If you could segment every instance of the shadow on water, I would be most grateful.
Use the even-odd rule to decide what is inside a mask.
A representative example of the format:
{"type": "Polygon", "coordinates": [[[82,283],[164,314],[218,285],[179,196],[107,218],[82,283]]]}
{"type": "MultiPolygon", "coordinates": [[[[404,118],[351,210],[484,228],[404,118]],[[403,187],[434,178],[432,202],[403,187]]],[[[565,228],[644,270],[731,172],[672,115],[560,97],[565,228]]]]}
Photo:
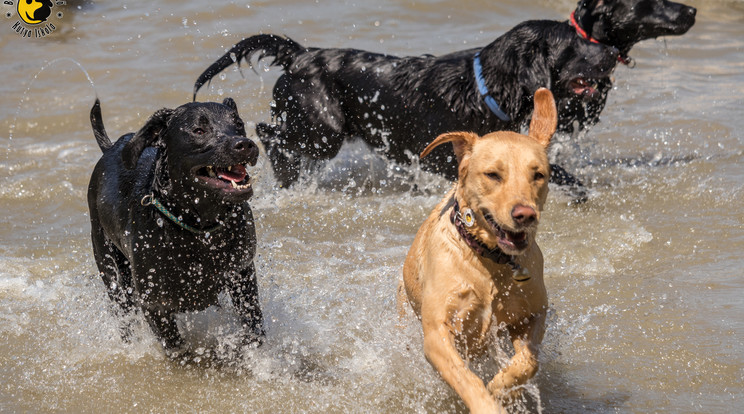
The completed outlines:
{"type": "Polygon", "coordinates": [[[592,413],[601,414],[618,412],[618,407],[623,407],[631,399],[631,395],[626,392],[608,390],[605,394],[599,397],[590,397],[584,394],[580,387],[572,386],[571,382],[572,378],[564,373],[567,367],[554,361],[541,366],[539,375],[535,379],[536,385],[541,391],[543,405],[542,409],[545,413],[566,414],[587,414],[592,413]]]}

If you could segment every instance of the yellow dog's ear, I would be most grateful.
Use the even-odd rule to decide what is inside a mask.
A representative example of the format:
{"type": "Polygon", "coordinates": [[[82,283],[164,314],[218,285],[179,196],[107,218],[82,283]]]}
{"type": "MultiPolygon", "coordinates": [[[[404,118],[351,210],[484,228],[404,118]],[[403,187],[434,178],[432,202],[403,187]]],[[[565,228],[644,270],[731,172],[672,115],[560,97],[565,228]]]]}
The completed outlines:
{"type": "Polygon", "coordinates": [[[459,164],[462,160],[465,157],[471,153],[474,144],[479,137],[475,134],[470,132],[448,132],[440,135],[425,148],[420,154],[420,158],[423,158],[431,152],[435,148],[441,144],[451,142],[459,164]]]}
{"type": "Polygon", "coordinates": [[[546,148],[557,128],[557,112],[554,98],[549,89],[541,88],[535,92],[534,99],[534,109],[528,135],[546,148]]]}

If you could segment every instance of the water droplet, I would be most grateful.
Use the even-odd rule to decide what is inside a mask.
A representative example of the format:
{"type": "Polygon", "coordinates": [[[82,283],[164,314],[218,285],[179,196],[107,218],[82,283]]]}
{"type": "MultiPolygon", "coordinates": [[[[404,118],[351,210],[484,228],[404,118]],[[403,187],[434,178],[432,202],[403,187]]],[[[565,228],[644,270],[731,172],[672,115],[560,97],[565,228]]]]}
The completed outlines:
{"type": "Polygon", "coordinates": [[[159,227],[163,227],[164,223],[162,218],[158,218],[156,221],[156,222],[159,227]]]}

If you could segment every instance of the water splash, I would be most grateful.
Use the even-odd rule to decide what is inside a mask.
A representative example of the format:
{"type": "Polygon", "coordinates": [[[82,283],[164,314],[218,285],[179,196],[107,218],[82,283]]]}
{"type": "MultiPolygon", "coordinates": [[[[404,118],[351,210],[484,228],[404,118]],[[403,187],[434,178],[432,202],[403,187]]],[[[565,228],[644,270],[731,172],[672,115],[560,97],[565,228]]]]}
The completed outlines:
{"type": "Polygon", "coordinates": [[[80,62],[72,58],[66,57],[60,57],[52,60],[43,65],[39,71],[34,75],[28,87],[27,87],[18,103],[14,116],[13,121],[9,129],[9,140],[13,140],[13,134],[22,105],[25,100],[35,81],[36,81],[40,74],[53,65],[65,61],[73,63],[83,72],[90,84],[94,92],[94,94],[97,98],[97,91],[94,83],[90,75],[80,62]]]}

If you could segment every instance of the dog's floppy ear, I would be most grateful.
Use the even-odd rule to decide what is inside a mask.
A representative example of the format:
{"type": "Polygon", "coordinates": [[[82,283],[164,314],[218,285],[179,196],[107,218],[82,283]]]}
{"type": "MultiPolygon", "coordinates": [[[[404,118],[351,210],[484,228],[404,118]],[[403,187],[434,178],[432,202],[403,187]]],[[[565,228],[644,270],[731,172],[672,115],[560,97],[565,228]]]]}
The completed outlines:
{"type": "Polygon", "coordinates": [[[238,108],[237,109],[237,105],[233,99],[229,97],[228,97],[223,100],[223,105],[227,106],[231,108],[237,112],[238,108]]]}
{"type": "Polygon", "coordinates": [[[145,124],[124,146],[121,154],[122,160],[126,168],[130,169],[134,169],[141,154],[145,148],[152,145],[161,135],[165,131],[168,121],[174,112],[173,109],[164,108],[155,112],[148,120],[145,124]]]}
{"type": "Polygon", "coordinates": [[[549,89],[541,88],[535,92],[534,99],[534,109],[529,129],[529,136],[545,147],[547,147],[557,127],[557,112],[554,98],[549,89]]]}
{"type": "Polygon", "coordinates": [[[420,155],[420,158],[423,158],[430,153],[433,149],[442,144],[451,142],[459,164],[464,157],[472,152],[473,145],[479,137],[475,134],[470,132],[448,132],[450,133],[441,134],[424,149],[420,155]]]}

